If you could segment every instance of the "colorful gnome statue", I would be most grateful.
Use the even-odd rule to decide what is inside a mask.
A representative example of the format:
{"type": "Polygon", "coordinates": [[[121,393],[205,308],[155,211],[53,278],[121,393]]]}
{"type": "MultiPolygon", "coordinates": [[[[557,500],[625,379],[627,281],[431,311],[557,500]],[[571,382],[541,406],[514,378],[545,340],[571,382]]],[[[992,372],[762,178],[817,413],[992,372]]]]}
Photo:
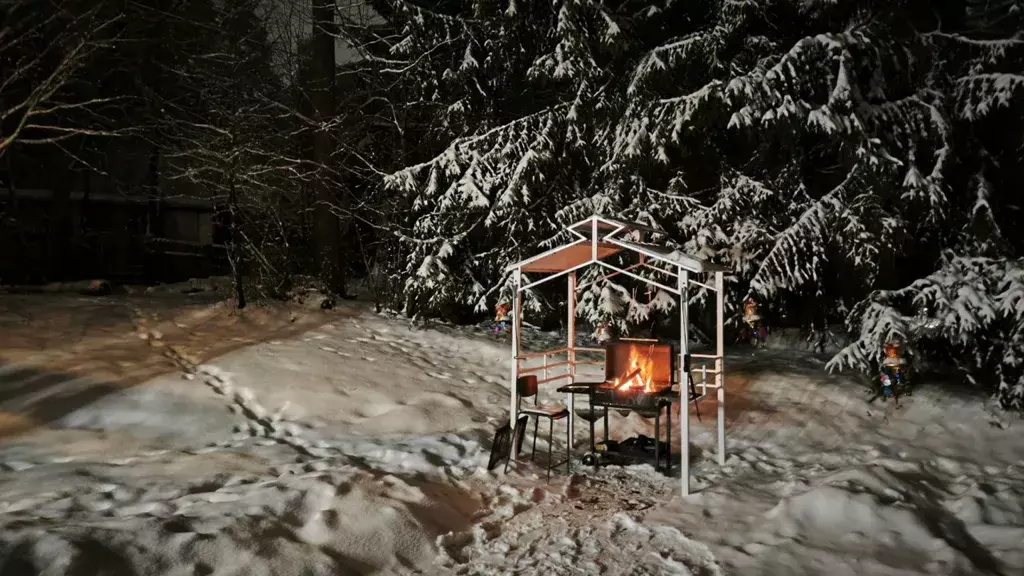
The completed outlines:
{"type": "Polygon", "coordinates": [[[494,330],[495,334],[499,334],[507,330],[510,324],[510,317],[511,307],[505,303],[499,303],[496,307],[495,326],[494,330]]]}
{"type": "Polygon", "coordinates": [[[744,305],[744,321],[747,326],[749,333],[751,344],[756,347],[764,345],[766,338],[766,329],[763,325],[761,316],[759,313],[757,302],[752,298],[748,298],[744,305]]]}
{"type": "Polygon", "coordinates": [[[897,398],[901,395],[909,395],[909,384],[907,376],[908,368],[905,358],[901,354],[900,344],[895,341],[889,341],[885,347],[885,357],[882,362],[880,378],[881,382],[881,392],[884,399],[897,398]]]}
{"type": "Polygon", "coordinates": [[[611,330],[609,325],[605,323],[599,323],[595,328],[593,336],[595,340],[598,344],[603,344],[612,339],[611,330]]]}

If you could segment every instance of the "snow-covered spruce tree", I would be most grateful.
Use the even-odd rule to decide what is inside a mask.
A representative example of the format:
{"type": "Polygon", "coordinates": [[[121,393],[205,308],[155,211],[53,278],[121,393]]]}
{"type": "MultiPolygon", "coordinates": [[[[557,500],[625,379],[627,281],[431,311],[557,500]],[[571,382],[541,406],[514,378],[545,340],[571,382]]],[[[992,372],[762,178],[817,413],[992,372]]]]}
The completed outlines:
{"type": "Polygon", "coordinates": [[[933,272],[899,289],[877,290],[855,308],[847,324],[857,338],[831,362],[831,367],[873,368],[877,361],[878,343],[895,336],[935,359],[956,364],[969,381],[993,391],[1004,409],[1024,410],[1024,259],[1020,258],[1024,244],[1018,231],[1024,223],[1020,202],[1019,184],[1024,172],[1020,152],[1024,146],[1024,36],[1020,24],[1024,11],[1019,2],[968,2],[963,21],[925,35],[928,42],[947,57],[939,66],[950,127],[956,137],[953,156],[957,162],[951,179],[942,254],[933,272]]]}
{"type": "MultiPolygon", "coordinates": [[[[690,4],[683,10],[645,10],[555,4],[554,17],[539,18],[545,8],[530,4],[531,18],[524,22],[478,9],[446,20],[447,32],[415,50],[418,64],[445,52],[447,61],[423,68],[438,88],[425,101],[435,103],[451,140],[443,154],[391,176],[388,185],[409,195],[415,225],[406,236],[411,258],[404,274],[411,297],[435,308],[484,304],[509,290],[504,265],[557,241],[558,226],[596,211],[654,224],[669,231],[666,241],[730,267],[728,303],[735,311],[748,293],[771,305],[784,323],[811,325],[852,315],[851,330],[864,336],[831,364],[873,371],[884,340],[892,335],[865,312],[889,294],[895,312],[901,290],[919,290],[935,271],[981,261],[991,269],[991,296],[1000,311],[974,341],[956,344],[994,359],[998,334],[1017,339],[1020,314],[1014,285],[994,283],[1000,270],[1011,270],[1022,246],[1001,231],[1022,223],[1011,192],[1020,173],[1020,130],[992,130],[988,123],[1020,126],[1019,39],[1013,37],[1013,2],[971,2],[934,9],[930,2],[720,1],[690,4]],[[526,75],[489,76],[483,67],[458,65],[482,21],[495,31],[474,64],[500,53],[509,70],[526,69],[526,75]],[[495,76],[506,93],[545,80],[542,103],[518,108],[501,105],[499,115],[485,114],[479,103],[495,101],[495,76]],[[584,52],[595,65],[561,77],[536,63],[584,52]],[[523,194],[542,181],[547,195],[523,194]],[[604,42],[609,30],[615,30],[616,43],[604,42]],[[566,29],[578,34],[563,44],[566,29]],[[508,29],[520,30],[513,45],[508,29]],[[455,110],[462,122],[447,120],[455,110]]],[[[652,309],[626,285],[599,281],[583,297],[579,311],[586,318],[641,321],[652,309]]],[[[1007,383],[1015,364],[1007,359],[997,371],[1007,383]]],[[[934,345],[955,345],[949,330],[934,345]]],[[[904,333],[912,349],[922,337],[904,333]]],[[[671,306],[671,299],[655,296],[654,303],[671,306]]],[[[409,31],[430,19],[417,16],[409,31]]]]}
{"type": "MultiPolygon", "coordinates": [[[[388,177],[387,188],[409,198],[408,226],[403,236],[409,253],[404,275],[406,312],[432,314],[468,307],[481,311],[510,296],[510,278],[504,267],[549,245],[563,226],[592,208],[585,203],[595,169],[602,159],[601,134],[619,107],[611,69],[628,62],[624,28],[639,25],[656,15],[654,4],[609,6],[593,2],[539,2],[512,0],[505,2],[459,2],[446,4],[446,13],[405,2],[393,12],[402,16],[402,39],[391,49],[387,68],[404,70],[404,81],[419,82],[417,104],[434,111],[437,154],[388,177]]],[[[526,305],[537,310],[544,300],[531,293],[526,305]]]]}
{"type": "MultiPolygon", "coordinates": [[[[931,103],[917,92],[927,72],[907,50],[913,47],[888,13],[869,17],[843,6],[824,9],[812,2],[721,2],[708,29],[653,49],[638,66],[629,90],[636,96],[615,134],[612,170],[627,170],[643,162],[646,187],[679,197],[680,210],[665,213],[663,225],[678,232],[686,250],[732,266],[730,303],[735,310],[748,290],[769,303],[790,294],[816,296],[820,307],[842,310],[860,286],[872,286],[886,257],[894,253],[905,216],[890,205],[899,197],[906,163],[896,157],[927,156],[943,146],[941,128],[930,122],[931,103]]],[[[920,194],[935,193],[935,185],[925,181],[920,194]]]]}
{"type": "MultiPolygon", "coordinates": [[[[954,256],[942,260],[955,268],[983,248],[1004,250],[987,264],[993,273],[989,284],[1007,325],[1019,324],[1012,285],[994,284],[997,272],[1015,265],[1004,258],[1017,250],[998,232],[1013,202],[1006,170],[1019,174],[1019,161],[1006,154],[1021,144],[981,125],[985,115],[1010,109],[1020,99],[1019,40],[989,29],[984,41],[951,31],[966,29],[970,14],[937,14],[924,2],[718,2],[712,26],[654,49],[640,62],[629,89],[635,97],[616,131],[608,174],[641,173],[644,188],[679,197],[683,211],[663,215],[663,223],[678,233],[686,249],[732,266],[730,302],[735,306],[749,292],[791,314],[802,312],[786,302],[798,297],[816,304],[807,320],[825,316],[818,311],[852,312],[852,325],[863,337],[834,360],[832,367],[852,366],[873,371],[884,341],[895,331],[879,325],[864,298],[880,288],[906,286],[917,292],[927,285],[914,282],[934,271],[941,252],[952,249],[954,256]],[[979,185],[996,165],[1002,172],[1000,189],[979,185]]],[[[992,335],[958,344],[991,357],[992,335]]],[[[608,191],[635,196],[641,185],[608,191]]],[[[885,300],[880,291],[869,297],[870,302],[885,300]]],[[[922,335],[904,333],[911,345],[922,335]]],[[[947,330],[944,340],[958,343],[947,330]]]]}

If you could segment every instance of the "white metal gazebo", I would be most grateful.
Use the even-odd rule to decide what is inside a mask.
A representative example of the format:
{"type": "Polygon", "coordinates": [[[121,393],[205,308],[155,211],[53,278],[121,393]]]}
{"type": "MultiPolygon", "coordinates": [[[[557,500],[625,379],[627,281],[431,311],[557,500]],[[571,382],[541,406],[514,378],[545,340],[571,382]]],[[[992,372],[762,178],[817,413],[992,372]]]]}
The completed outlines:
{"type": "MultiPolygon", "coordinates": [[[[689,471],[689,418],[690,404],[684,358],[689,352],[687,302],[689,285],[697,285],[714,292],[716,299],[715,354],[691,354],[691,371],[705,376],[698,386],[706,394],[709,389],[717,390],[717,453],[719,465],[725,464],[725,436],[723,267],[665,247],[645,242],[647,236],[665,233],[652,227],[596,215],[568,226],[567,231],[577,237],[574,241],[509,266],[507,270],[512,272],[516,288],[512,309],[512,349],[510,423],[515,423],[518,415],[517,379],[521,374],[541,372],[540,384],[565,380],[575,384],[578,352],[605,352],[601,349],[576,347],[576,293],[587,286],[577,286],[577,271],[591,265],[601,266],[609,271],[601,280],[622,274],[675,295],[679,298],[680,330],[678,363],[680,404],[685,412],[681,419],[681,487],[683,496],[690,494],[689,471]],[[567,342],[565,348],[524,354],[521,345],[522,310],[521,297],[524,291],[563,276],[568,276],[567,342]],[[632,271],[646,267],[677,278],[674,287],[636,274],[632,271]],[[636,262],[621,268],[604,261],[616,255],[635,256],[636,262]],[[527,366],[527,362],[541,360],[541,365],[527,366]],[[711,383],[705,377],[713,374],[711,383]],[[559,373],[549,377],[557,368],[559,373]]],[[[575,414],[572,393],[566,398],[569,411],[569,442],[574,443],[575,414]]],[[[513,446],[511,459],[518,455],[518,446],[513,446]]]]}

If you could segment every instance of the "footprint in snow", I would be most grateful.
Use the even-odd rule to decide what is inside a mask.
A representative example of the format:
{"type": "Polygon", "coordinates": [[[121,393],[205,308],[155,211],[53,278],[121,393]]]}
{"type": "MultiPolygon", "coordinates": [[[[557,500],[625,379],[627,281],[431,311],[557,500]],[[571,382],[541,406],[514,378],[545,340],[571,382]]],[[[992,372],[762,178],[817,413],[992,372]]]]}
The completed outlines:
{"type": "Polygon", "coordinates": [[[447,380],[451,378],[452,374],[445,372],[428,372],[426,376],[443,380],[447,380]]]}

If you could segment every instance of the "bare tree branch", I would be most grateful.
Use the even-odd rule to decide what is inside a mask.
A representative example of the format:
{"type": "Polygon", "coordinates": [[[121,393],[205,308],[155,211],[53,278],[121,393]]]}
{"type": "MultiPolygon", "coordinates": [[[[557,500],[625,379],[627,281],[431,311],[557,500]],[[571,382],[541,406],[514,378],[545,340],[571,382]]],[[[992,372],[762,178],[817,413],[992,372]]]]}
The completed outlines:
{"type": "Polygon", "coordinates": [[[109,36],[113,25],[120,17],[104,17],[99,4],[78,13],[70,1],[18,0],[0,7],[0,137],[0,157],[16,141],[26,144],[51,144],[77,136],[113,136],[123,133],[124,128],[115,128],[102,121],[101,110],[123,98],[98,97],[86,95],[75,84],[78,77],[98,52],[113,40],[109,36]],[[85,114],[84,118],[77,118],[76,114],[85,114]]]}

